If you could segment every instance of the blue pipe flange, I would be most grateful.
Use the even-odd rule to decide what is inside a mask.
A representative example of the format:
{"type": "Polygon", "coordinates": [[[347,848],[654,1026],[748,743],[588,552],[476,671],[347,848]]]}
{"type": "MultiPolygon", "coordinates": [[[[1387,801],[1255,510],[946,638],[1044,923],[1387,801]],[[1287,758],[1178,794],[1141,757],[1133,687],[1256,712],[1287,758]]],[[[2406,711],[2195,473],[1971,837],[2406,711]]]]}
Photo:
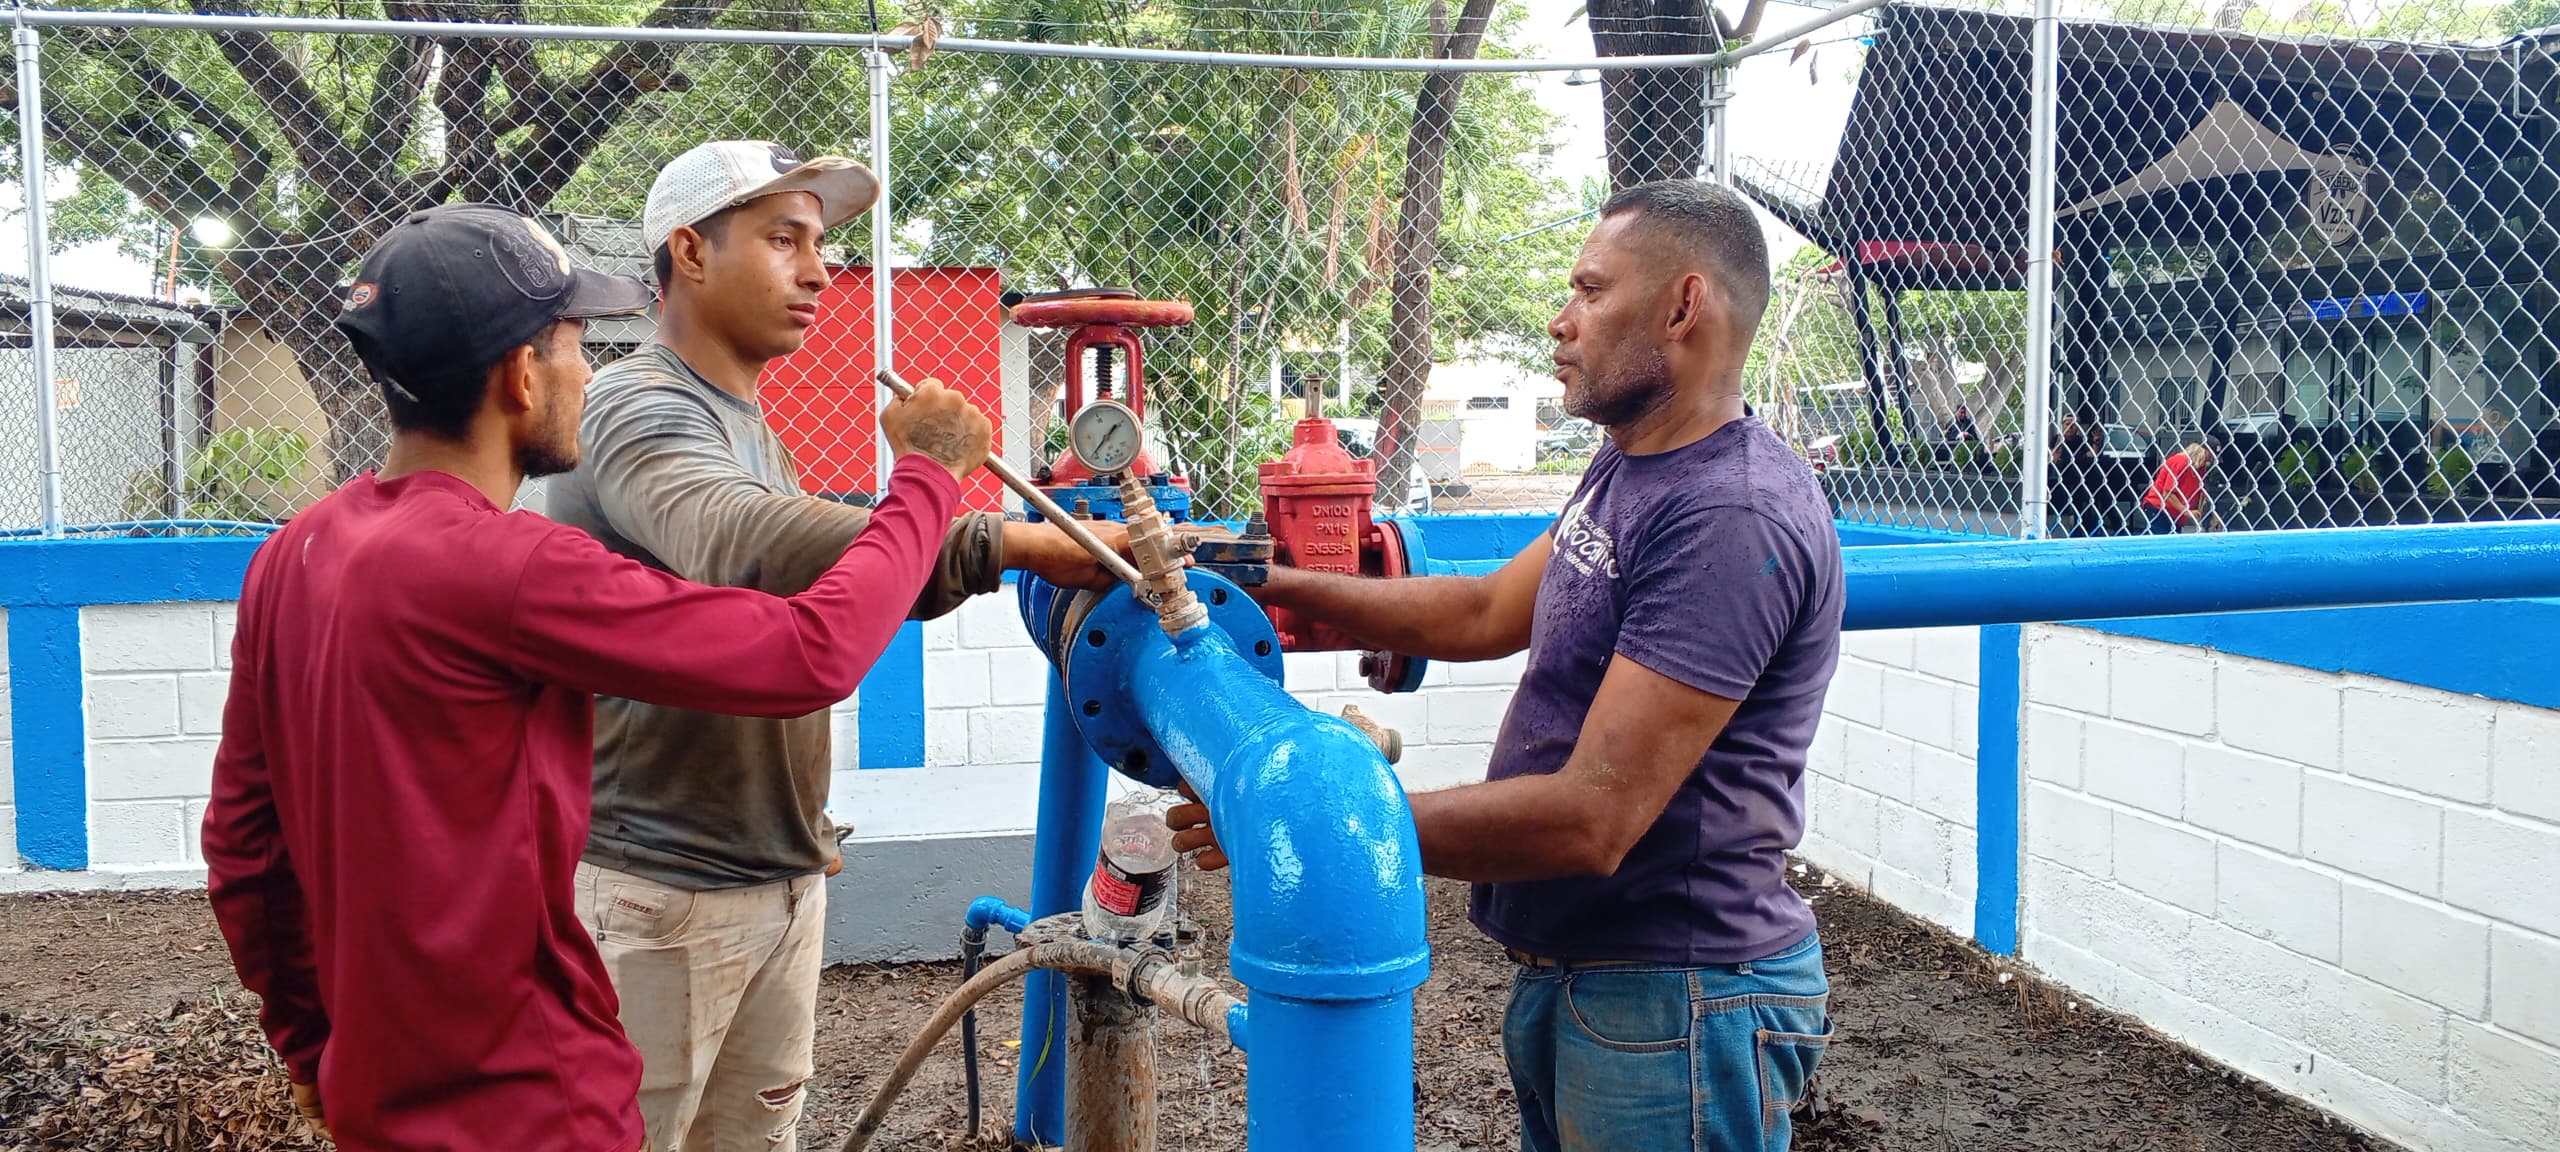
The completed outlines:
{"type": "MultiPolygon", "coordinates": [[[[1138,602],[1127,588],[1077,594],[1052,640],[1066,655],[1061,665],[1067,696],[1077,727],[1099,758],[1125,775],[1156,788],[1174,788],[1182,778],[1134,710],[1114,705],[1127,699],[1127,661],[1141,649],[1132,640],[1163,634],[1156,612],[1138,602]]],[[[1280,644],[1267,616],[1238,586],[1215,574],[1194,569],[1186,572],[1187,585],[1209,611],[1210,625],[1224,631],[1238,654],[1276,684],[1285,684],[1280,644]]]]}
{"type": "MultiPolygon", "coordinates": [[[[1373,690],[1388,693],[1406,693],[1417,691],[1422,685],[1429,665],[1426,658],[1377,650],[1361,652],[1359,667],[1373,690]]],[[[1382,538],[1386,552],[1381,564],[1387,572],[1402,576],[1426,575],[1429,559],[1421,526],[1403,519],[1388,519],[1381,522],[1382,538]]]]}

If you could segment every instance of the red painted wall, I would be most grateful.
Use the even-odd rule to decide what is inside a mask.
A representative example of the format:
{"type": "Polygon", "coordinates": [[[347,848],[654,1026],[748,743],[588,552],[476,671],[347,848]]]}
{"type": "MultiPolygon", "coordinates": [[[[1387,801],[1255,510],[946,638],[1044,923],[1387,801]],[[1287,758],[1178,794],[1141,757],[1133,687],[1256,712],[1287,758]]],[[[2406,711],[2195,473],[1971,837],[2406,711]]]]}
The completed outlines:
{"type": "MultiPolygon", "coordinates": [[[[805,490],[814,493],[874,492],[878,489],[871,268],[847,267],[835,270],[833,284],[819,301],[819,319],[801,350],[768,366],[759,389],[768,419],[799,465],[805,490]]],[[[997,424],[999,454],[1003,424],[999,329],[1001,321],[999,273],[985,268],[902,268],[894,270],[892,317],[896,368],[910,382],[932,377],[963,392],[997,424]]],[[[981,471],[965,489],[968,508],[1001,509],[1004,490],[991,474],[981,471]]]]}

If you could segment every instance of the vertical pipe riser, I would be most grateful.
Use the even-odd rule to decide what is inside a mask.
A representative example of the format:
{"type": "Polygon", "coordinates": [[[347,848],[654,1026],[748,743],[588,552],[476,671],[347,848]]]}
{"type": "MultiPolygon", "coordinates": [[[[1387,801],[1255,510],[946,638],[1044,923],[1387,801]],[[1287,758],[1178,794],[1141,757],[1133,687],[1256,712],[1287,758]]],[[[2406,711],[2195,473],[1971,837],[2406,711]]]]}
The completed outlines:
{"type": "Polygon", "coordinates": [[[1412,999],[1409,993],[1368,1001],[1316,1001],[1256,992],[1250,1004],[1253,1052],[1247,1063],[1248,1147],[1254,1152],[1411,1152],[1415,1148],[1412,999]]]}
{"type": "Polygon", "coordinates": [[[2058,24],[2055,0],[2037,0],[2033,44],[2029,200],[2028,299],[2024,428],[2022,434],[2020,536],[2037,540],[2047,534],[2049,491],[2049,455],[2052,391],[2052,354],[2058,82],[2058,24]]]}
{"type": "Polygon", "coordinates": [[[54,337],[43,120],[39,33],[36,28],[20,25],[14,28],[22,182],[27,225],[30,350],[39,456],[39,509],[42,534],[49,538],[62,536],[60,453],[53,361],[54,337]]]}
{"type": "MultiPolygon", "coordinates": [[[[1099,850],[1101,817],[1107,793],[1107,767],[1094,755],[1075,726],[1062,683],[1053,669],[1048,687],[1033,869],[1031,916],[1041,918],[1079,908],[1083,887],[1099,850]]],[[[1055,972],[1035,971],[1027,976],[1016,1094],[1014,1134],[1017,1141],[1033,1146],[1064,1143],[1066,1132],[1067,983],[1055,972]]]]}
{"type": "Polygon", "coordinates": [[[1070,1031],[1067,1108],[1068,1152],[1155,1152],[1157,1141],[1157,1056],[1155,1038],[1158,1009],[1130,998],[1103,977],[1079,976],[1072,978],[1074,1020],[1070,1031]]]}
{"type": "MultiPolygon", "coordinates": [[[[867,54],[865,62],[868,74],[871,135],[871,166],[879,187],[878,198],[871,211],[871,272],[873,304],[873,343],[876,369],[894,369],[892,206],[890,84],[895,67],[888,53],[875,49],[867,54]]],[[[893,464],[885,430],[875,433],[876,471],[879,483],[885,491],[893,464]]],[[[893,399],[885,384],[874,380],[875,412],[884,411],[893,399]]]]}

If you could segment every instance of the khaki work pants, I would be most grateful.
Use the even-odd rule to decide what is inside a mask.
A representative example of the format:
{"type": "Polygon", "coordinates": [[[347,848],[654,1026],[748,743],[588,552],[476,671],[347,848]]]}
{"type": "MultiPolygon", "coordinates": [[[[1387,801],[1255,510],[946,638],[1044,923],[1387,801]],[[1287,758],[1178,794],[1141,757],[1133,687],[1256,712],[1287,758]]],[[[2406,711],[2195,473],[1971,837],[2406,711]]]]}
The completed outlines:
{"type": "Polygon", "coordinates": [[[797,1152],[797,1124],[813,1064],[814,1017],[821,967],[825,905],[824,877],[813,875],[740,888],[689,891],[581,862],[576,872],[579,917],[595,938],[620,1002],[620,1020],[645,1062],[639,1095],[648,1152],[797,1152]]]}

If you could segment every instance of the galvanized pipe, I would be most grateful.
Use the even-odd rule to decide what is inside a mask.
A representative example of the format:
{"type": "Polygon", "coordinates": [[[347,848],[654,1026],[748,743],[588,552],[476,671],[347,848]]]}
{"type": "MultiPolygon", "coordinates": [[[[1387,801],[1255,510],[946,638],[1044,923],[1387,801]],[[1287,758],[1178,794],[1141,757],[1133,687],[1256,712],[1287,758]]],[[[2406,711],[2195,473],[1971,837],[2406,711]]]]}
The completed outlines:
{"type": "Polygon", "coordinates": [[[54,334],[50,260],[39,32],[23,18],[28,14],[21,8],[13,35],[17,72],[19,142],[28,252],[29,360],[32,374],[39,459],[39,522],[44,538],[63,536],[59,434],[53,365],[54,334]]]}
{"type": "Polygon", "coordinates": [[[2055,0],[2037,0],[2033,34],[2027,272],[2028,311],[2027,315],[2024,424],[2020,447],[2023,452],[2019,536],[2033,540],[2047,535],[2052,351],[2058,89],[2058,23],[2055,0]]]}
{"type": "MultiPolygon", "coordinates": [[[[25,24],[230,32],[264,31],[288,33],[803,47],[904,51],[915,41],[912,35],[613,26],[492,24],[443,21],[407,21],[34,8],[21,16],[25,24]]],[[[1399,73],[1464,72],[1471,73],[1593,71],[1704,67],[1734,62],[1792,42],[1822,28],[1895,2],[1891,0],[1855,0],[1783,31],[1771,33],[1728,52],[1536,60],[1471,59],[1406,59],[1132,48],[947,37],[934,41],[935,51],[1128,63],[1399,73]]]]}
{"type": "MultiPolygon", "coordinates": [[[[872,289],[875,411],[885,410],[894,391],[888,381],[894,377],[894,275],[890,111],[890,83],[895,71],[889,54],[875,47],[865,54],[870,120],[871,167],[878,186],[878,197],[871,210],[870,271],[872,289]]],[[[875,470],[878,484],[886,491],[894,464],[885,430],[875,422],[875,470]]]]}
{"type": "Polygon", "coordinates": [[[1158,1013],[1154,1005],[1139,1001],[1104,977],[1080,975],[1069,977],[1074,1016],[1068,1048],[1067,1149],[1071,1152],[1155,1152],[1157,1137],[1157,1055],[1154,1032],[1158,1013]]]}

